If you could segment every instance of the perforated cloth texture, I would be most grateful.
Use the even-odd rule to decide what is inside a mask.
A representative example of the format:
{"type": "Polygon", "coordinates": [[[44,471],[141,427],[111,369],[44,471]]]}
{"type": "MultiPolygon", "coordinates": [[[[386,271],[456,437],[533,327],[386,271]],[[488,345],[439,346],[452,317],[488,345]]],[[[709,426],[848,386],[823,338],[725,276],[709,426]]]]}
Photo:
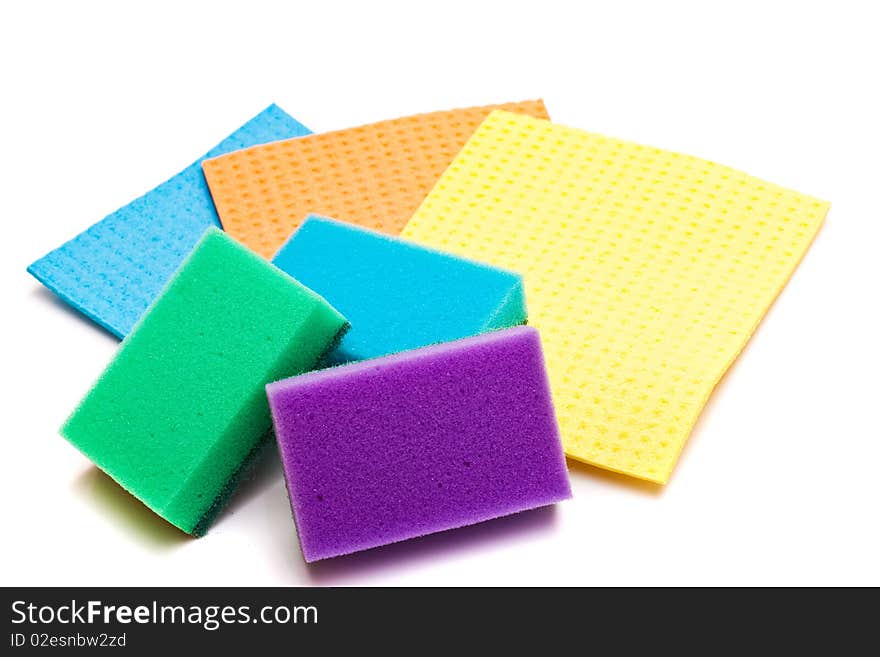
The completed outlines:
{"type": "Polygon", "coordinates": [[[695,421],[718,380],[740,352],[770,304],[784,286],[818,230],[830,204],[707,161],[505,112],[495,112],[480,126],[401,233],[406,239],[523,273],[531,324],[540,330],[566,455],[614,471],[665,484],[695,421]]]}
{"type": "MultiPolygon", "coordinates": [[[[208,227],[220,225],[200,165],[200,159],[157,187],[106,217],[29,266],[28,271],[63,300],[118,337],[126,336],[186,257],[208,227]]],[[[275,105],[270,105],[207,153],[208,157],[268,141],[309,134],[309,130],[275,105]]]]}
{"type": "Polygon", "coordinates": [[[358,225],[396,236],[460,149],[486,116],[496,107],[547,119],[543,103],[538,100],[423,114],[249,148],[205,161],[203,167],[223,228],[231,235],[264,257],[271,258],[309,214],[337,217],[358,225]]]}

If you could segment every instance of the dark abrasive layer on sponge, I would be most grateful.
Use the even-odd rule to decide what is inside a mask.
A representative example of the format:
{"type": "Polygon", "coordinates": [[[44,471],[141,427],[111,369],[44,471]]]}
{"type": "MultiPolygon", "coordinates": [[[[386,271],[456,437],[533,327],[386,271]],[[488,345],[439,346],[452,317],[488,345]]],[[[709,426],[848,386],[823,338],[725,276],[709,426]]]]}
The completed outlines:
{"type": "Polygon", "coordinates": [[[328,355],[327,364],[337,364],[381,356],[525,323],[526,309],[522,278],[517,274],[421,246],[347,223],[310,215],[273,258],[274,264],[323,296],[350,320],[352,326],[339,347],[328,355]]]}
{"type": "Polygon", "coordinates": [[[118,337],[124,337],[163,288],[209,226],[221,226],[201,168],[202,160],[246,147],[271,141],[307,135],[310,131],[275,105],[271,105],[237,130],[196,162],[154,189],[111,214],[30,265],[27,271],[63,300],[118,337]]]}
{"type": "Polygon", "coordinates": [[[61,433],[109,475],[161,516],[187,533],[200,534],[219,509],[248,460],[270,427],[270,416],[264,390],[265,383],[311,369],[347,327],[345,319],[322,298],[218,230],[211,227],[123,344],[113,361],[64,426],[61,433]]]}
{"type": "Polygon", "coordinates": [[[558,502],[571,496],[570,487],[546,377],[538,332],[530,327],[514,327],[456,341],[314,372],[266,386],[290,497],[304,557],[309,563],[558,502]]]}

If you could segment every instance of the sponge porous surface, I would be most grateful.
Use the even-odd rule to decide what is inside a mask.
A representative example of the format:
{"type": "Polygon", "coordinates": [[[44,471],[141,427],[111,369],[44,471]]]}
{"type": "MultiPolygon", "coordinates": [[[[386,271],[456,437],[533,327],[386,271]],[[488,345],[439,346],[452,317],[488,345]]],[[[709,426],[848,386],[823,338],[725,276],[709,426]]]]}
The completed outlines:
{"type": "Polygon", "coordinates": [[[264,142],[310,134],[309,130],[273,104],[248,122],[193,164],[146,194],[109,215],[72,239],[31,264],[27,271],[63,300],[118,337],[124,337],[154,299],[208,227],[220,225],[201,167],[203,159],[264,142]]]}
{"type": "Polygon", "coordinates": [[[198,533],[229,491],[228,486],[271,426],[264,388],[267,382],[309,370],[335,341],[347,323],[326,301],[220,231],[211,227],[154,304],[124,342],[113,361],[64,426],[61,433],[119,483],[164,518],[186,532],[198,533]]]}
{"type": "Polygon", "coordinates": [[[310,373],[266,386],[304,559],[312,561],[341,555],[558,502],[570,496],[570,487],[544,368],[539,336],[533,327],[515,327],[465,339],[310,373]]]}
{"type": "Polygon", "coordinates": [[[510,327],[527,321],[522,279],[516,274],[421,246],[348,224],[311,215],[274,257],[273,263],[324,297],[353,324],[339,346],[327,356],[329,365],[381,356],[440,342],[450,341],[494,329],[510,327]]]}

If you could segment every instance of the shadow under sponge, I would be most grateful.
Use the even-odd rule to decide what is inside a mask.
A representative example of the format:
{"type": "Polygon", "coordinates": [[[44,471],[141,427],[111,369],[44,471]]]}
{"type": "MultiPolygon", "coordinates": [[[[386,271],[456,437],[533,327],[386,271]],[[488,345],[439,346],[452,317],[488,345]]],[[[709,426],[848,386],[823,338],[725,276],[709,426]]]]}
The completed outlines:
{"type": "Polygon", "coordinates": [[[518,274],[461,258],[342,222],[311,216],[298,229],[272,260],[275,265],[324,297],[351,321],[352,327],[337,348],[327,356],[330,365],[377,357],[525,323],[526,311],[523,281],[518,274]]]}
{"type": "Polygon", "coordinates": [[[150,309],[122,343],[117,355],[62,429],[62,434],[104,471],[155,512],[185,532],[201,535],[232,492],[240,473],[262,443],[272,423],[264,389],[268,382],[309,370],[338,339],[348,322],[323,299],[216,228],[210,228],[150,309]]]}
{"type": "Polygon", "coordinates": [[[546,376],[538,331],[529,327],[517,327],[307,374],[267,385],[267,391],[291,502],[305,561],[311,562],[471,524],[564,500],[572,495],[546,376]]]}

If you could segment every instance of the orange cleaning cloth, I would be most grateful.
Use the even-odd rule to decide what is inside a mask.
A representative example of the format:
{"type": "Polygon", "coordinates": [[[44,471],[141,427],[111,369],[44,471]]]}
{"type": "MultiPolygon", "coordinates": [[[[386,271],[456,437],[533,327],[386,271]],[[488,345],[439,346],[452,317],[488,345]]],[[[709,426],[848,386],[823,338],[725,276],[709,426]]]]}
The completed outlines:
{"type": "Polygon", "coordinates": [[[549,118],[542,100],[536,100],[422,114],[367,125],[355,128],[274,142],[237,151],[204,161],[202,165],[223,228],[233,237],[264,257],[271,258],[310,213],[343,220],[396,236],[479,125],[493,110],[501,109],[538,118],[549,118]]]}

